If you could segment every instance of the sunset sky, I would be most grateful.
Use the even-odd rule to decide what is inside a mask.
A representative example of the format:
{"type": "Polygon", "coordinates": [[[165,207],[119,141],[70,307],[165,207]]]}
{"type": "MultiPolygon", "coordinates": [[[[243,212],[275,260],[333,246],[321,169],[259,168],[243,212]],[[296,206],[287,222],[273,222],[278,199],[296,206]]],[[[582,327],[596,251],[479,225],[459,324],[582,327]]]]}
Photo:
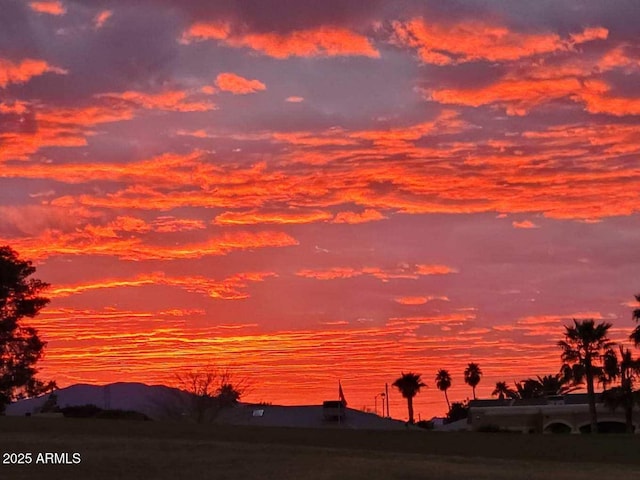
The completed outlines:
{"type": "MultiPolygon", "coordinates": [[[[433,380],[438,369],[448,368],[454,378],[449,398],[460,401],[472,395],[462,376],[466,363],[478,362],[484,373],[477,393],[488,398],[496,383],[558,372],[563,325],[575,317],[610,321],[614,340],[626,339],[634,325],[630,315],[640,279],[640,1],[463,1],[261,0],[42,1],[0,0],[0,240],[37,265],[37,277],[50,283],[50,304],[32,322],[48,345],[40,376],[63,385],[120,381],[172,384],[174,372],[208,363],[227,366],[253,385],[244,400],[313,405],[336,397],[340,378],[350,407],[374,407],[374,397],[403,372],[420,372],[428,385],[415,400],[416,417],[446,413],[446,405],[433,380]]],[[[391,415],[406,418],[406,404],[398,392],[391,392],[391,415]]]]}

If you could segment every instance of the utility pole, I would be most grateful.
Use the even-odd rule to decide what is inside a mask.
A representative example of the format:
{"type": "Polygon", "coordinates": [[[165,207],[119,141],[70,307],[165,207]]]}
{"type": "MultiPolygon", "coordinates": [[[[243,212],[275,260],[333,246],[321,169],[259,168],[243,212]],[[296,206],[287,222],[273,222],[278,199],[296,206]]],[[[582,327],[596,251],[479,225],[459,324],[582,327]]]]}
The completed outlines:
{"type": "Polygon", "coordinates": [[[389,400],[388,387],[388,383],[385,383],[385,397],[386,401],[387,411],[386,410],[387,417],[390,417],[389,408],[389,400]]]}

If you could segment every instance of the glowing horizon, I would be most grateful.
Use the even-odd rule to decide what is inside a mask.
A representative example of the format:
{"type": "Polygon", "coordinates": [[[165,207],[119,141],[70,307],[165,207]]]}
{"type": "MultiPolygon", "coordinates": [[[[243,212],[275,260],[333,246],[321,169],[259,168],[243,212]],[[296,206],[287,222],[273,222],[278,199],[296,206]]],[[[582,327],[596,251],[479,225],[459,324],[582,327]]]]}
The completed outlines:
{"type": "MultiPolygon", "coordinates": [[[[74,1],[7,2],[0,27],[0,87],[0,241],[35,263],[53,301],[31,322],[48,344],[40,375],[61,385],[123,381],[172,384],[172,371],[216,362],[249,379],[253,387],[244,400],[313,405],[336,397],[340,379],[350,407],[373,407],[374,397],[403,372],[418,372],[429,386],[415,398],[415,414],[427,418],[446,411],[444,396],[435,386],[436,371],[448,368],[454,380],[448,395],[453,402],[472,396],[462,374],[468,362],[478,362],[484,373],[477,395],[488,398],[497,381],[511,382],[559,371],[562,328],[574,317],[613,322],[612,339],[624,342],[634,325],[630,316],[640,263],[640,79],[639,12],[627,3],[609,9],[597,2],[488,5],[484,2],[346,1],[301,5],[294,11],[282,0],[221,2],[145,0],[138,6],[74,1]]],[[[392,416],[406,417],[405,400],[394,390],[390,399],[392,416]]]]}

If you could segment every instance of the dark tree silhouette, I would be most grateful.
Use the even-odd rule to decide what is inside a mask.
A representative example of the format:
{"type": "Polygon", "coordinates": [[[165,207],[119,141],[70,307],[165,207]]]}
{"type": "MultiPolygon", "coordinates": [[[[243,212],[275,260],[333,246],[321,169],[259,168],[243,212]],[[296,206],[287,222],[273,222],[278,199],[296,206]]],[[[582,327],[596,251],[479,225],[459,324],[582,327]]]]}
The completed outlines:
{"type": "Polygon", "coordinates": [[[495,388],[491,394],[493,396],[498,396],[499,399],[502,400],[506,398],[512,399],[517,398],[518,394],[515,390],[507,386],[506,382],[497,382],[495,388]]]}
{"type": "MultiPolygon", "coordinates": [[[[640,304],[639,307],[634,309],[632,316],[633,320],[637,322],[638,324],[631,334],[630,337],[636,347],[640,347],[640,304]]],[[[635,298],[638,303],[640,303],[640,294],[636,294],[635,298]]]]}
{"type": "Polygon", "coordinates": [[[574,371],[571,367],[565,366],[569,369],[558,374],[546,375],[542,377],[531,378],[523,380],[516,384],[516,393],[519,398],[525,399],[538,398],[548,396],[563,395],[581,388],[577,385],[581,382],[581,378],[585,375],[581,374],[574,375],[574,371]],[[577,380],[573,379],[577,376],[577,380]]]}
{"type": "Polygon", "coordinates": [[[472,387],[473,393],[473,398],[476,399],[476,392],[475,390],[481,379],[482,372],[478,364],[473,362],[468,364],[468,365],[464,372],[464,380],[468,385],[472,387]]]}
{"type": "Polygon", "coordinates": [[[565,326],[564,340],[557,342],[562,349],[561,359],[568,365],[579,365],[581,369],[573,369],[575,381],[581,380],[578,376],[583,373],[586,380],[592,433],[597,433],[597,415],[595,401],[594,379],[602,373],[602,363],[607,352],[612,349],[613,344],[607,336],[608,332],[612,325],[610,323],[602,322],[596,325],[594,319],[574,320],[574,326],[565,326]]]}
{"type": "Polygon", "coordinates": [[[640,392],[634,391],[634,385],[636,381],[640,376],[640,359],[634,358],[631,351],[619,345],[620,357],[612,350],[605,355],[603,378],[604,385],[613,383],[619,380],[619,385],[603,391],[603,397],[604,403],[614,410],[619,407],[623,407],[625,414],[626,433],[634,433],[633,418],[633,407],[640,397],[640,392]]]}
{"type": "Polygon", "coordinates": [[[413,399],[422,387],[428,386],[422,382],[421,375],[409,372],[408,374],[402,373],[400,377],[394,381],[392,385],[400,391],[403,397],[407,399],[409,419],[409,423],[414,424],[413,399]]]}
{"type": "Polygon", "coordinates": [[[444,393],[446,402],[447,402],[448,410],[450,410],[451,406],[448,398],[447,391],[451,386],[451,377],[448,371],[444,369],[440,369],[437,374],[435,378],[437,388],[444,393]]]}
{"type": "Polygon", "coordinates": [[[453,402],[449,411],[447,417],[446,423],[451,423],[460,420],[468,418],[469,407],[468,404],[468,400],[462,402],[453,402]]]}
{"type": "Polygon", "coordinates": [[[235,405],[247,388],[247,381],[243,379],[233,379],[231,373],[227,370],[220,370],[210,366],[188,371],[180,372],[175,375],[177,387],[190,394],[189,403],[181,407],[198,423],[213,420],[222,409],[235,405]]]}
{"type": "Polygon", "coordinates": [[[4,411],[5,405],[16,399],[38,395],[56,387],[54,382],[45,383],[35,378],[37,372],[35,365],[42,357],[46,342],[42,341],[34,328],[23,325],[22,319],[35,317],[50,300],[40,295],[49,285],[37,279],[29,278],[36,270],[30,261],[21,260],[16,252],[8,246],[1,246],[0,251],[0,412],[4,411]]]}
{"type": "Polygon", "coordinates": [[[566,394],[581,388],[576,384],[580,383],[579,378],[577,383],[560,373],[552,375],[546,375],[542,377],[538,376],[536,380],[542,395],[543,396],[553,396],[566,394]]]}

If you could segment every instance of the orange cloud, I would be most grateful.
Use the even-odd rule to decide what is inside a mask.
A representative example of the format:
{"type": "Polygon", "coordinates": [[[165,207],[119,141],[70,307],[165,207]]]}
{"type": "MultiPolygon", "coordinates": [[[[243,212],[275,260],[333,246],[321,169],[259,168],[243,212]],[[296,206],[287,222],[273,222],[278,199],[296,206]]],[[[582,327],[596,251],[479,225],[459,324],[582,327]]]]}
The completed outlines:
{"type": "Polygon", "coordinates": [[[607,37],[609,31],[600,27],[591,27],[571,36],[569,40],[564,40],[556,33],[545,33],[531,34],[512,31],[503,26],[490,24],[480,21],[466,21],[454,25],[430,23],[420,17],[407,22],[393,21],[394,34],[392,41],[398,45],[414,48],[422,62],[440,65],[456,64],[478,60],[501,61],[512,61],[536,55],[571,50],[573,45],[607,37]]]}
{"type": "MultiPolygon", "coordinates": [[[[30,204],[30,205],[9,206],[0,205],[0,229],[12,231],[17,231],[24,235],[36,236],[46,229],[57,229],[63,231],[71,231],[82,227],[83,224],[96,218],[97,215],[89,210],[81,207],[63,208],[53,206],[45,204],[37,205],[30,204]]],[[[44,192],[44,196],[48,196],[56,192],[44,192]]]]}
{"type": "MultiPolygon", "coordinates": [[[[522,62],[513,64],[504,76],[490,85],[477,88],[438,88],[424,89],[425,98],[444,104],[453,104],[477,107],[484,105],[497,105],[505,108],[508,115],[525,115],[534,107],[557,100],[570,101],[584,105],[586,111],[593,113],[603,113],[617,116],[636,115],[640,112],[640,98],[623,96],[613,94],[611,85],[599,77],[608,70],[621,69],[628,74],[640,69],[640,59],[634,57],[632,50],[624,43],[608,51],[598,59],[591,59],[581,56],[570,48],[565,56],[526,63],[522,62]]],[[[573,36],[574,44],[586,41],[606,38],[606,30],[599,28],[591,28],[573,36]]]]}
{"type": "Polygon", "coordinates": [[[319,210],[311,210],[307,211],[303,210],[297,211],[293,210],[289,211],[285,210],[281,211],[267,211],[251,210],[253,211],[235,212],[225,212],[215,217],[214,223],[218,225],[239,225],[262,224],[299,224],[312,223],[326,221],[332,218],[332,213],[319,210]]]}
{"type": "Polygon", "coordinates": [[[36,237],[9,240],[0,237],[0,243],[11,245],[27,257],[38,260],[60,255],[85,255],[108,256],[132,261],[155,260],[193,259],[213,255],[225,255],[234,251],[271,247],[281,247],[299,245],[296,239],[284,233],[271,231],[248,232],[238,231],[230,232],[211,238],[205,242],[164,245],[157,245],[145,242],[141,239],[131,235],[121,236],[111,230],[89,225],[70,233],[63,233],[57,230],[47,229],[36,237]]]}
{"type": "Polygon", "coordinates": [[[214,137],[210,134],[204,129],[192,130],[192,131],[180,129],[176,131],[176,134],[182,136],[190,136],[198,138],[212,138],[214,137]]]}
{"type": "Polygon", "coordinates": [[[617,68],[622,69],[630,73],[639,69],[640,69],[640,56],[636,53],[634,57],[634,50],[633,46],[626,44],[621,44],[605,53],[600,59],[597,64],[598,68],[604,71],[612,70],[617,68]]]}
{"type": "MultiPolygon", "coordinates": [[[[167,153],[129,164],[116,162],[112,163],[105,162],[69,164],[65,165],[36,164],[29,168],[19,165],[3,165],[3,174],[8,178],[45,178],[75,184],[96,180],[120,181],[129,183],[138,182],[136,186],[131,188],[136,194],[143,195],[153,193],[141,185],[146,183],[167,185],[179,183],[183,186],[193,180],[198,159],[203,155],[202,151],[196,150],[186,154],[167,153]]],[[[52,204],[63,207],[69,207],[73,202],[71,197],[58,197],[52,201],[52,204]]],[[[217,169],[213,168],[202,173],[215,180],[223,175],[216,175],[217,169]]],[[[115,121],[106,114],[99,114],[98,121],[115,121]]],[[[129,198],[130,206],[135,206],[129,198]]],[[[153,208],[164,209],[159,206],[153,208]]]]}
{"type": "Polygon", "coordinates": [[[525,221],[514,221],[513,220],[512,225],[514,228],[527,229],[539,228],[539,226],[528,220],[523,220],[525,221]]]}
{"type": "Polygon", "coordinates": [[[401,305],[422,305],[433,300],[442,300],[448,302],[450,298],[442,296],[435,297],[431,295],[427,297],[397,297],[393,299],[401,305]]]}
{"type": "Polygon", "coordinates": [[[478,106],[496,103],[504,106],[509,115],[524,115],[533,107],[553,100],[572,97],[579,93],[583,87],[582,83],[576,78],[535,79],[518,78],[506,78],[486,87],[461,89],[434,89],[425,91],[427,98],[445,104],[453,104],[473,106],[478,106]]]}
{"type": "Polygon", "coordinates": [[[39,13],[43,13],[58,16],[66,14],[66,9],[60,1],[43,1],[41,2],[30,2],[29,5],[32,10],[39,13]]]}
{"type": "Polygon", "coordinates": [[[418,275],[443,275],[455,273],[459,273],[457,269],[444,265],[420,264],[416,266],[416,270],[418,275]]]}
{"type": "Polygon", "coordinates": [[[90,224],[85,226],[84,230],[88,233],[97,237],[114,238],[118,238],[122,232],[137,233],[157,232],[160,233],[170,233],[197,230],[206,228],[205,224],[202,220],[188,219],[184,218],[180,219],[169,216],[161,216],[149,223],[140,218],[128,216],[118,216],[113,220],[105,224],[90,224]]]}
{"type": "Polygon", "coordinates": [[[576,44],[584,43],[596,40],[607,40],[609,32],[606,28],[600,27],[587,27],[582,32],[575,34],[570,35],[571,40],[576,44]]]}
{"type": "Polygon", "coordinates": [[[27,112],[27,104],[22,101],[14,101],[11,103],[0,103],[0,114],[8,114],[19,115],[23,114],[27,112]]]}
{"type": "Polygon", "coordinates": [[[156,232],[165,233],[187,231],[205,229],[206,227],[205,222],[200,220],[181,218],[176,218],[169,216],[162,216],[164,217],[159,217],[152,223],[152,227],[156,232]]]}
{"type": "Polygon", "coordinates": [[[458,133],[470,127],[470,124],[462,120],[459,113],[450,109],[443,109],[434,120],[400,128],[395,128],[384,130],[368,130],[353,132],[348,137],[371,141],[374,145],[388,149],[401,148],[406,148],[412,143],[430,134],[449,134],[458,133]]]}
{"type": "MultiPolygon", "coordinates": [[[[404,157],[402,161],[389,161],[384,151],[354,145],[336,146],[335,153],[323,149],[323,175],[319,176],[304,166],[292,170],[260,163],[245,168],[209,163],[207,153],[195,151],[185,155],[168,154],[131,163],[9,164],[3,166],[3,176],[10,178],[45,178],[70,183],[104,180],[121,182],[126,185],[110,194],[94,193],[61,196],[50,201],[58,207],[119,208],[169,211],[180,207],[231,208],[217,221],[249,225],[253,222],[295,223],[297,214],[305,213],[304,221],[332,221],[329,209],[340,205],[356,205],[360,208],[378,211],[389,210],[408,214],[477,212],[542,213],[547,217],[593,219],[614,215],[626,215],[638,210],[638,202],[634,196],[640,177],[640,173],[631,165],[616,169],[603,168],[602,160],[617,152],[640,152],[640,136],[633,124],[613,124],[588,127],[567,125],[539,132],[527,132],[500,142],[458,144],[445,149],[415,151],[415,159],[404,157]],[[538,167],[564,158],[580,159],[580,165],[590,167],[560,174],[538,167]],[[455,164],[461,160],[477,169],[477,175],[460,176],[455,164]],[[500,182],[526,186],[518,196],[506,195],[500,182]],[[603,205],[593,194],[594,188],[616,201],[603,205]],[[275,207],[284,201],[306,206],[293,211],[275,207]],[[371,185],[392,184],[392,189],[382,193],[371,185]],[[357,159],[357,168],[351,163],[349,159],[357,159]],[[583,185],[578,190],[568,185],[583,185]],[[424,158],[435,159],[427,165],[424,158]]],[[[290,154],[300,161],[306,147],[303,143],[290,154]]]]}
{"type": "Polygon", "coordinates": [[[421,305],[425,304],[429,301],[429,297],[398,297],[394,299],[398,303],[404,305],[421,305]]]}
{"type": "MultiPolygon", "coordinates": [[[[350,221],[361,219],[340,211],[369,212],[361,218],[378,217],[373,211],[411,214],[493,212],[520,213],[524,216],[537,211],[550,218],[596,219],[614,215],[627,215],[639,210],[636,193],[640,180],[640,174],[632,163],[609,169],[615,156],[640,154],[640,136],[633,122],[563,125],[540,131],[530,131],[472,142],[440,139],[438,146],[420,146],[424,136],[435,135],[440,128],[454,133],[474,126],[458,125],[459,117],[445,110],[435,121],[409,126],[407,133],[399,129],[379,130],[384,144],[374,145],[378,131],[351,131],[339,128],[316,132],[233,134],[233,139],[271,141],[275,145],[286,142],[286,149],[276,162],[240,166],[211,161],[210,153],[196,150],[187,154],[171,154],[130,162],[6,163],[2,169],[2,177],[47,179],[76,184],[94,181],[113,181],[123,184],[109,193],[86,191],[82,194],[66,195],[51,199],[52,205],[68,208],[80,206],[96,210],[117,208],[167,211],[178,208],[195,207],[223,209],[218,222],[230,224],[350,221]],[[504,183],[521,186],[518,195],[508,195],[504,183]],[[460,175],[459,165],[473,167],[475,175],[460,175]],[[577,167],[563,171],[564,159],[570,160],[577,167]],[[615,200],[604,205],[598,199],[601,194],[615,200]],[[299,205],[298,209],[282,209],[285,204],[299,205]],[[322,165],[322,175],[317,174],[316,164],[322,165]]],[[[39,110],[35,115],[42,127],[37,133],[52,132],[48,143],[84,144],[91,130],[67,123],[71,120],[92,123],[132,117],[136,111],[134,105],[118,100],[110,103],[103,99],[104,104],[95,109],[39,110]]],[[[0,134],[4,141],[0,156],[35,150],[31,137],[0,134]]],[[[214,130],[207,130],[204,135],[218,137],[214,130]]]]}
{"type": "MultiPolygon", "coordinates": [[[[69,147],[85,146],[87,142],[87,137],[93,134],[91,127],[100,124],[128,120],[134,117],[134,110],[131,105],[123,104],[123,102],[103,102],[98,105],[70,108],[55,108],[43,106],[34,107],[35,117],[38,127],[35,131],[31,130],[23,131],[20,127],[20,123],[16,123],[16,129],[0,133],[2,144],[0,151],[0,161],[11,159],[25,159],[42,148],[50,146],[69,147]]],[[[23,111],[14,113],[22,114],[32,106],[24,103],[17,108],[23,111]]],[[[11,176],[8,170],[6,175],[11,176]]],[[[41,165],[45,171],[46,166],[41,165]]]]}
{"type": "Polygon", "coordinates": [[[347,211],[337,213],[333,219],[333,223],[357,224],[386,219],[387,217],[380,212],[376,210],[372,209],[366,209],[360,213],[353,212],[347,211]]]}
{"type": "Polygon", "coordinates": [[[85,107],[65,108],[44,108],[36,113],[36,120],[45,127],[52,126],[59,126],[61,129],[64,124],[69,128],[76,128],[88,127],[104,123],[110,123],[124,120],[128,120],[134,117],[134,111],[132,107],[121,102],[106,102],[98,105],[90,105],[85,107]]]}
{"type": "Polygon", "coordinates": [[[537,326],[541,325],[556,324],[569,321],[574,318],[576,319],[585,318],[592,318],[597,320],[601,320],[604,318],[600,312],[590,311],[585,312],[579,312],[562,315],[543,315],[522,317],[516,321],[517,325],[529,326],[533,325],[537,326]]]}
{"type": "Polygon", "coordinates": [[[299,96],[290,96],[286,98],[285,101],[291,103],[299,103],[304,101],[304,98],[299,96]]]}
{"type": "Polygon", "coordinates": [[[313,147],[328,146],[337,146],[358,145],[355,140],[347,138],[344,131],[340,129],[331,129],[327,131],[315,133],[313,132],[275,132],[271,135],[274,140],[291,144],[296,145],[313,147]]]}
{"type": "Polygon", "coordinates": [[[577,98],[585,103],[587,111],[591,113],[604,113],[617,116],[636,115],[640,115],[640,97],[628,97],[614,96],[609,93],[611,89],[609,85],[603,81],[593,80],[585,81],[585,87],[579,94],[577,98]]]}
{"type": "Polygon", "coordinates": [[[294,56],[306,57],[325,56],[364,56],[377,58],[381,55],[372,45],[368,38],[345,28],[324,26],[312,29],[294,31],[286,34],[270,33],[233,32],[230,23],[207,23],[199,22],[194,24],[183,34],[182,43],[189,43],[193,41],[212,40],[217,40],[228,46],[239,48],[249,48],[275,58],[282,59],[294,56]]]}
{"type": "Polygon", "coordinates": [[[199,41],[211,39],[216,40],[224,40],[231,36],[231,28],[230,24],[223,22],[217,22],[209,23],[197,22],[190,26],[188,30],[184,32],[181,41],[184,43],[189,43],[193,41],[199,41]]]}
{"type": "Polygon", "coordinates": [[[296,275],[319,280],[324,280],[343,279],[356,277],[364,275],[369,275],[386,282],[392,279],[417,279],[421,276],[444,274],[457,273],[457,270],[444,265],[423,265],[412,266],[402,265],[395,268],[363,267],[365,268],[339,267],[335,267],[324,270],[318,270],[304,269],[297,272],[296,275]]]}
{"type": "Polygon", "coordinates": [[[217,106],[209,101],[204,101],[188,100],[188,92],[179,90],[171,90],[155,94],[151,94],[135,91],[128,91],[120,93],[107,93],[99,95],[98,98],[104,98],[112,100],[120,100],[131,103],[142,108],[182,112],[193,112],[214,110],[217,106]]]}
{"type": "Polygon", "coordinates": [[[93,20],[94,26],[97,30],[98,29],[102,28],[107,21],[108,19],[112,17],[113,13],[111,10],[103,10],[96,15],[93,20]]]}
{"type": "Polygon", "coordinates": [[[249,282],[261,282],[270,277],[278,276],[273,272],[249,272],[237,274],[219,281],[199,276],[177,277],[168,276],[161,271],[148,274],[142,274],[130,279],[104,279],[96,282],[73,285],[61,286],[49,290],[48,294],[53,298],[61,298],[90,291],[119,288],[126,288],[159,285],[175,287],[194,293],[202,294],[214,299],[227,300],[236,300],[249,298],[249,294],[245,290],[249,282]]]}
{"type": "Polygon", "coordinates": [[[216,78],[216,86],[223,91],[229,92],[235,95],[244,95],[266,90],[266,85],[258,80],[250,80],[235,74],[227,72],[219,74],[216,78]]]}
{"type": "Polygon", "coordinates": [[[67,70],[48,64],[45,60],[25,59],[17,63],[11,61],[6,59],[0,58],[0,88],[4,88],[11,83],[17,83],[15,84],[25,83],[34,77],[42,75],[48,72],[59,74],[68,74],[67,70]]]}

